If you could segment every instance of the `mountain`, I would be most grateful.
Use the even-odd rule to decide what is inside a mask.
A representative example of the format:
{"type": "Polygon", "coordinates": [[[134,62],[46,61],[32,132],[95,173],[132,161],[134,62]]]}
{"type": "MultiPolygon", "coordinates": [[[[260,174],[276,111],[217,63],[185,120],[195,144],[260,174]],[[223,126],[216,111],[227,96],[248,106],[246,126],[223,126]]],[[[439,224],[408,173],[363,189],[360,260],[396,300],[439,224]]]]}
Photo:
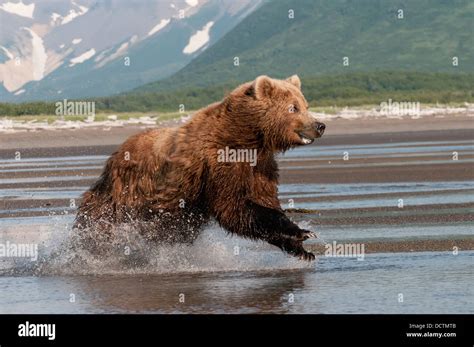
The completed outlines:
{"type": "Polygon", "coordinates": [[[69,1],[47,0],[38,1],[14,0],[0,0],[0,100],[13,102],[93,97],[113,94],[170,76],[184,66],[218,40],[261,4],[261,0],[171,0],[167,1],[155,0],[73,0],[69,1]]]}
{"type": "Polygon", "coordinates": [[[351,73],[385,71],[412,71],[432,73],[463,73],[474,72],[474,2],[470,0],[316,0],[277,0],[267,2],[243,20],[219,41],[171,77],[136,89],[134,93],[178,90],[185,88],[203,88],[231,82],[235,83],[253,79],[262,73],[275,77],[286,77],[295,73],[304,78],[325,75],[340,75],[351,73]],[[453,66],[453,57],[457,57],[458,66],[453,66]],[[239,66],[234,66],[234,60],[238,56],[239,66]],[[348,66],[344,65],[345,56],[348,60],[348,66]]]}

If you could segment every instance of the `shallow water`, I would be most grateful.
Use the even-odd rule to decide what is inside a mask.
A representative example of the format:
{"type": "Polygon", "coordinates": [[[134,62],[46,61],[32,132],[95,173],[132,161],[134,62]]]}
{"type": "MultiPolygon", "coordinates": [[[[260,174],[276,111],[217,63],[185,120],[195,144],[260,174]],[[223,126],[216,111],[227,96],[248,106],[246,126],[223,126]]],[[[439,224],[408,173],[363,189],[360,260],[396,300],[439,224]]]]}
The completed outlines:
{"type": "Polygon", "coordinates": [[[0,277],[0,313],[187,313],[342,313],[474,313],[474,290],[472,286],[474,251],[455,254],[448,252],[367,255],[363,261],[344,258],[321,258],[310,268],[277,269],[254,271],[234,271],[156,274],[81,276],[44,276],[0,277]],[[399,302],[401,293],[404,301],[399,302]]]}
{"type": "MultiPolygon", "coordinates": [[[[58,257],[49,257],[70,236],[70,218],[57,218],[55,223],[47,222],[6,228],[3,237],[11,242],[38,242],[40,258],[46,259],[46,266],[37,268],[35,261],[26,260],[4,259],[0,261],[0,313],[186,313],[260,313],[264,312],[281,313],[474,313],[474,266],[474,251],[446,252],[367,254],[362,258],[335,258],[320,256],[315,263],[302,262],[286,255],[266,244],[228,236],[217,226],[208,226],[193,245],[150,247],[145,244],[131,242],[131,261],[124,261],[128,256],[120,255],[101,260],[74,248],[64,248],[58,257]],[[403,302],[399,302],[399,294],[403,294],[403,302]]],[[[328,242],[356,237],[368,240],[380,237],[398,236],[404,239],[414,235],[418,237],[440,233],[471,233],[467,224],[464,229],[454,226],[449,230],[444,227],[408,227],[342,228],[325,226],[319,229],[320,239],[311,242],[328,242]]]]}
{"type": "MultiPolygon", "coordinates": [[[[386,206],[394,206],[398,205],[398,199],[403,198],[405,205],[416,205],[460,203],[474,203],[474,181],[448,181],[446,182],[414,182],[380,183],[334,184],[280,184],[279,189],[279,196],[283,206],[291,199],[326,198],[322,202],[310,201],[297,201],[298,208],[315,209],[321,210],[328,209],[339,209],[386,206]],[[381,198],[381,194],[391,194],[393,197],[381,198]],[[340,198],[336,201],[329,200],[336,197],[340,198]],[[426,193],[422,196],[416,195],[420,193],[426,193]],[[394,198],[393,194],[398,194],[394,198]]],[[[74,187],[48,188],[41,187],[0,189],[0,199],[19,200],[77,199],[88,187],[84,186],[74,187]]],[[[52,211],[60,212],[64,211],[73,212],[74,208],[66,207],[52,207],[30,208],[24,207],[18,210],[10,209],[11,213],[17,212],[52,211]]],[[[53,181],[47,177],[43,180],[53,181]]],[[[28,177],[25,181],[32,181],[28,177]]],[[[76,179],[85,178],[81,176],[76,179]]]]}
{"type": "Polygon", "coordinates": [[[448,154],[453,151],[470,151],[474,150],[474,145],[473,141],[428,141],[424,142],[412,142],[376,144],[350,145],[318,146],[312,146],[302,147],[285,153],[284,157],[288,158],[295,157],[304,157],[339,156],[339,158],[347,151],[350,156],[357,155],[364,156],[373,155],[377,155],[385,157],[391,154],[399,154],[444,153],[448,154]]]}
{"type": "MultiPolygon", "coordinates": [[[[0,220],[0,242],[39,243],[40,263],[22,259],[0,258],[0,313],[96,313],[100,312],[151,313],[259,313],[263,312],[282,313],[474,313],[474,251],[409,253],[379,254],[365,255],[364,259],[319,257],[316,263],[302,262],[288,256],[266,244],[227,236],[223,230],[213,225],[205,229],[194,245],[151,247],[125,233],[125,240],[131,247],[131,255],[124,255],[122,244],[117,244],[117,254],[103,260],[68,245],[75,208],[69,207],[70,199],[76,199],[88,188],[83,180],[95,180],[93,173],[75,176],[75,170],[100,169],[107,156],[88,156],[12,159],[0,159],[0,185],[0,202],[12,202],[8,211],[0,220]],[[54,199],[63,201],[56,205],[45,206],[54,199]],[[62,176],[48,177],[48,171],[62,176]]],[[[468,238],[474,235],[472,224],[461,218],[450,220],[450,216],[462,216],[473,212],[474,185],[472,181],[448,180],[439,182],[417,182],[305,184],[282,184],[279,188],[283,208],[288,208],[289,199],[294,199],[295,207],[314,209],[323,212],[306,215],[301,226],[309,230],[315,219],[322,224],[318,227],[319,239],[306,242],[403,240],[468,238]],[[405,216],[421,214],[427,217],[423,224],[407,223],[396,225],[379,224],[361,225],[356,223],[356,218],[362,216],[374,219],[398,213],[399,198],[411,209],[402,210],[405,216]],[[333,209],[346,225],[324,224],[335,215],[328,214],[333,209]],[[429,216],[446,214],[446,221],[440,224],[430,223],[429,216]]],[[[346,150],[352,158],[380,158],[376,164],[350,163],[353,167],[387,165],[387,158],[401,158],[392,165],[408,165],[402,158],[419,156],[426,158],[409,162],[419,164],[451,163],[452,151],[458,151],[463,163],[474,161],[462,156],[474,154],[472,141],[438,141],[334,146],[311,146],[288,152],[280,161],[297,162],[295,167],[310,169],[319,165],[306,165],[306,161],[340,159],[346,150]]],[[[344,170],[351,166],[331,164],[334,169],[344,170]]]]}

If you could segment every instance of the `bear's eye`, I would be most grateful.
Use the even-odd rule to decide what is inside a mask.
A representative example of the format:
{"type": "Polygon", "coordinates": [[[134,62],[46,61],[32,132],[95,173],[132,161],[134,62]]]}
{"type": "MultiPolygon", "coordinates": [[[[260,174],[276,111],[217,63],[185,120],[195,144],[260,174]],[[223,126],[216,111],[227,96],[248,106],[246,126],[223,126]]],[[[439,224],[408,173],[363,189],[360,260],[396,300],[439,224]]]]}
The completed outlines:
{"type": "Polygon", "coordinates": [[[292,104],[289,107],[289,113],[297,113],[298,111],[298,109],[296,105],[292,104]]]}

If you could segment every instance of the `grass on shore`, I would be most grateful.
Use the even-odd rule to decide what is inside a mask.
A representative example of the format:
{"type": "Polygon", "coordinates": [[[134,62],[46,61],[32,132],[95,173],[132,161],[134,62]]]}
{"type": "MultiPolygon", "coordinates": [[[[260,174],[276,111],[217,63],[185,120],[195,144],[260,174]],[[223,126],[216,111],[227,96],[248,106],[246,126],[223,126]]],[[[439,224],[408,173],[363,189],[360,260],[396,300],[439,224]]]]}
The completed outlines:
{"type": "MultiPolygon", "coordinates": [[[[161,122],[178,119],[187,114],[188,113],[172,112],[153,113],[147,112],[126,112],[122,113],[97,113],[90,121],[96,122],[113,121],[115,116],[117,121],[127,121],[133,119],[139,119],[144,117],[148,117],[155,120],[157,124],[161,122]]],[[[67,121],[80,121],[84,122],[88,120],[88,116],[75,115],[67,116],[48,115],[40,114],[38,115],[31,115],[9,116],[0,117],[0,119],[6,119],[13,120],[16,122],[39,122],[51,124],[58,120],[67,121]]]]}
{"type": "MultiPolygon", "coordinates": [[[[302,79],[303,92],[311,107],[327,107],[330,111],[331,107],[362,107],[369,105],[377,106],[390,99],[401,102],[419,102],[423,105],[437,103],[444,104],[469,102],[474,104],[474,74],[470,73],[462,74],[407,72],[391,72],[353,73],[339,75],[307,77],[302,79]]],[[[159,115],[177,112],[180,105],[186,106],[186,110],[196,110],[221,99],[238,85],[238,81],[228,81],[224,84],[205,87],[189,87],[178,90],[168,90],[157,92],[132,92],[108,97],[88,98],[81,100],[67,100],[79,102],[94,102],[96,114],[117,114],[155,113],[159,115]]],[[[38,101],[21,103],[0,103],[0,116],[10,117],[42,114],[47,115],[55,115],[57,107],[55,101],[38,101]]]]}
{"type": "MultiPolygon", "coordinates": [[[[96,114],[92,121],[97,122],[111,121],[115,119],[119,121],[127,121],[133,119],[139,119],[144,117],[148,117],[155,120],[157,124],[167,121],[176,120],[184,116],[194,113],[195,109],[184,113],[180,112],[101,112],[96,114]]],[[[56,115],[39,114],[37,115],[22,115],[6,116],[0,117],[0,119],[10,119],[16,122],[45,122],[51,124],[58,120],[69,121],[87,121],[88,116],[82,116],[78,115],[66,116],[61,117],[56,115]]],[[[310,111],[332,115],[336,114],[346,108],[342,106],[321,106],[319,107],[309,107],[310,111]]],[[[443,104],[429,103],[420,105],[421,108],[436,107],[441,108],[450,107],[454,108],[466,106],[464,102],[454,102],[443,104]]],[[[379,105],[371,104],[362,105],[349,107],[352,110],[371,110],[379,107],[379,105]]]]}

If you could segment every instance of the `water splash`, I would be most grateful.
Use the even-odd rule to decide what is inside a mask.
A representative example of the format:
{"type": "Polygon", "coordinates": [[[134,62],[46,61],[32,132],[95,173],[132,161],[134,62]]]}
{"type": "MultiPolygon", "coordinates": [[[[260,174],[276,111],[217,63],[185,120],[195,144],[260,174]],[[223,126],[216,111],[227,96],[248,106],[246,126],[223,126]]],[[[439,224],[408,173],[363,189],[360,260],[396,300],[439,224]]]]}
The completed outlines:
{"type": "MultiPolygon", "coordinates": [[[[312,268],[315,264],[307,263],[282,253],[279,249],[265,243],[242,239],[238,237],[227,235],[225,231],[214,224],[206,227],[192,244],[165,245],[148,242],[131,226],[125,225],[118,227],[114,232],[114,241],[99,242],[94,246],[95,251],[91,252],[89,248],[84,246],[84,241],[81,235],[71,229],[70,225],[60,227],[58,224],[49,226],[55,230],[49,230],[50,237],[41,244],[41,254],[38,261],[34,263],[26,261],[15,261],[13,265],[6,269],[0,269],[0,274],[17,276],[28,275],[49,276],[84,275],[153,274],[246,271],[258,271],[298,269],[312,268]]],[[[98,234],[96,240],[101,240],[98,234]]]]}

